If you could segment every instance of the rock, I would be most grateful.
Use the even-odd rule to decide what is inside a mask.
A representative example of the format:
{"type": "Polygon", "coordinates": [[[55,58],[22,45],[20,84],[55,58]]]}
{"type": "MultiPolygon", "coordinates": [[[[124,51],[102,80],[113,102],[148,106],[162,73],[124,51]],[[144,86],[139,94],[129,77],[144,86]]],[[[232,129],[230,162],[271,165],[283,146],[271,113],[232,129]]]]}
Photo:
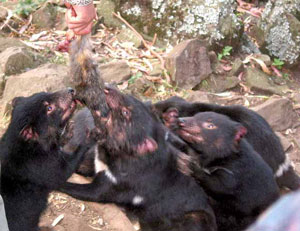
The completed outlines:
{"type": "Polygon", "coordinates": [[[19,40],[14,38],[9,38],[5,37],[7,38],[0,38],[0,53],[4,51],[6,49],[10,47],[27,47],[26,45],[19,40]]]}
{"type": "Polygon", "coordinates": [[[6,18],[8,14],[7,10],[3,8],[0,8],[0,21],[4,21],[6,18]]]}
{"type": "Polygon", "coordinates": [[[232,69],[229,74],[229,76],[238,76],[244,69],[244,65],[241,59],[240,58],[236,58],[233,63],[232,68],[232,69]]]}
{"type": "Polygon", "coordinates": [[[262,104],[252,108],[252,109],[265,118],[272,128],[276,131],[282,131],[287,129],[293,126],[293,123],[297,120],[297,116],[295,112],[293,110],[292,102],[289,100],[285,98],[281,98],[276,96],[274,96],[262,104]]]}
{"type": "Polygon", "coordinates": [[[97,6],[97,12],[100,17],[103,17],[104,20],[104,24],[108,27],[121,27],[122,25],[122,23],[112,14],[113,12],[117,12],[116,5],[115,1],[109,0],[101,0],[97,6]]]}
{"type": "MultiPolygon", "coordinates": [[[[244,33],[243,34],[241,38],[240,51],[245,54],[257,54],[261,53],[261,52],[258,47],[257,44],[252,41],[248,34],[244,33]]],[[[257,28],[254,23],[253,27],[257,28]]],[[[258,43],[262,40],[257,41],[257,38],[256,41],[258,43]]],[[[252,29],[251,27],[250,29],[252,29]]],[[[252,32],[253,34],[253,31],[252,32]]]]}
{"type": "Polygon", "coordinates": [[[297,63],[300,59],[300,19],[300,7],[299,0],[269,0],[262,15],[261,20],[259,23],[259,27],[263,36],[255,40],[262,39],[263,43],[261,48],[265,48],[271,56],[275,56],[284,61],[288,64],[293,64],[297,63]]]}
{"type": "Polygon", "coordinates": [[[275,132],[275,133],[280,139],[282,145],[285,152],[291,147],[292,143],[284,136],[279,132],[275,132]]]}
{"type": "Polygon", "coordinates": [[[143,44],[141,39],[131,30],[127,28],[123,28],[119,34],[117,35],[117,39],[121,42],[132,42],[136,48],[138,48],[142,46],[143,44]]]}
{"type": "Polygon", "coordinates": [[[203,91],[214,92],[222,92],[233,88],[237,86],[239,82],[239,80],[237,77],[233,76],[227,76],[229,77],[224,76],[220,76],[212,74],[207,79],[203,80],[197,89],[199,89],[203,91]]]}
{"type": "Polygon", "coordinates": [[[285,91],[286,86],[278,86],[274,84],[269,76],[263,72],[257,69],[253,68],[247,68],[245,78],[246,78],[246,82],[249,87],[254,89],[265,93],[278,94],[280,95],[283,94],[284,89],[285,91]]]}
{"type": "Polygon", "coordinates": [[[167,55],[166,60],[166,68],[170,73],[172,77],[172,81],[177,83],[179,87],[186,89],[191,89],[194,87],[207,77],[212,72],[210,62],[206,45],[206,42],[199,40],[187,40],[174,47],[174,49],[167,55]]]}
{"type": "Polygon", "coordinates": [[[59,7],[57,7],[57,14],[55,22],[56,22],[55,27],[57,30],[61,30],[63,31],[68,29],[68,26],[65,19],[65,12],[66,12],[65,8],[59,7]]]}
{"type": "Polygon", "coordinates": [[[50,29],[55,25],[57,13],[57,10],[55,5],[50,3],[51,2],[46,2],[42,7],[32,14],[32,23],[36,25],[37,28],[41,28],[50,29]]]}
{"type": "Polygon", "coordinates": [[[37,68],[21,74],[15,76],[11,76],[7,79],[3,96],[3,101],[5,105],[4,113],[9,112],[11,100],[15,97],[20,96],[28,96],[41,91],[51,92],[65,88],[65,86],[62,79],[68,77],[68,67],[63,65],[53,64],[46,64],[37,68]]]}
{"type": "Polygon", "coordinates": [[[128,79],[131,76],[131,72],[130,68],[126,62],[127,61],[119,61],[115,62],[112,62],[104,64],[101,64],[99,68],[101,71],[101,77],[105,82],[112,83],[112,82],[119,83],[123,81],[128,79]]]}
{"type": "Polygon", "coordinates": [[[181,41],[193,38],[208,38],[209,44],[221,47],[228,45],[235,46],[239,44],[242,27],[237,16],[235,15],[236,5],[236,1],[232,0],[186,0],[174,1],[152,0],[144,0],[142,1],[136,0],[130,1],[117,1],[116,9],[120,12],[124,18],[140,32],[152,36],[156,33],[160,39],[167,40],[176,41],[179,39],[181,41]]]}
{"type": "Polygon", "coordinates": [[[4,75],[0,75],[0,99],[2,97],[5,87],[5,79],[4,75]]]}
{"type": "Polygon", "coordinates": [[[199,91],[189,91],[188,93],[188,97],[186,99],[187,101],[192,103],[197,102],[206,103],[210,103],[210,100],[209,100],[207,92],[199,91]]]}
{"type": "Polygon", "coordinates": [[[209,51],[208,53],[209,59],[211,63],[212,67],[214,65],[217,65],[219,62],[217,55],[214,51],[209,51]]]}
{"type": "Polygon", "coordinates": [[[35,67],[36,65],[35,61],[28,51],[24,48],[20,47],[10,47],[0,53],[0,71],[6,75],[11,75],[15,74],[20,73],[26,69],[29,68],[35,67]]]}

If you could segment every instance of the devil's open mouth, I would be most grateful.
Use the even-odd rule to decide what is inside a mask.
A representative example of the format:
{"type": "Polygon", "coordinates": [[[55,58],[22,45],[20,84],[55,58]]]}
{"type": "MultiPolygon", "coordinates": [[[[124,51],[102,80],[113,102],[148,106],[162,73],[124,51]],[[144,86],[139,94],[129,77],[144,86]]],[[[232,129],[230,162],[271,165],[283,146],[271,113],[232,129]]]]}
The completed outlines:
{"type": "Polygon", "coordinates": [[[192,133],[186,130],[181,128],[180,130],[179,128],[176,132],[182,139],[188,142],[192,143],[196,143],[203,142],[203,139],[200,133],[192,133]]]}

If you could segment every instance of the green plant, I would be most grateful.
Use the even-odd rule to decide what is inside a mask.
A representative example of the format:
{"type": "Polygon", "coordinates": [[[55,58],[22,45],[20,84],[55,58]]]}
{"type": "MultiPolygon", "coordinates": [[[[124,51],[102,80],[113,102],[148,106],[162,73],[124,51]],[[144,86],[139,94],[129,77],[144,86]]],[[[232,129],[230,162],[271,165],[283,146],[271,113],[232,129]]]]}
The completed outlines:
{"type": "Polygon", "coordinates": [[[274,60],[272,64],[274,66],[278,68],[279,69],[281,69],[284,64],[284,61],[280,60],[281,59],[274,58],[274,60]]]}
{"type": "Polygon", "coordinates": [[[27,16],[29,15],[37,9],[41,3],[45,2],[47,0],[23,0],[19,1],[14,11],[15,13],[20,15],[23,16],[27,16]]]}
{"type": "Polygon", "coordinates": [[[207,88],[209,85],[207,80],[203,80],[201,81],[201,85],[203,88],[207,88]]]}
{"type": "Polygon", "coordinates": [[[229,56],[231,51],[232,51],[232,47],[230,46],[225,46],[220,54],[219,52],[218,55],[218,60],[221,60],[223,57],[228,56],[229,56]]]}
{"type": "Polygon", "coordinates": [[[128,84],[132,84],[138,79],[142,77],[143,75],[139,70],[136,74],[132,75],[128,81],[128,84]]]}
{"type": "Polygon", "coordinates": [[[283,73],[283,78],[287,80],[290,80],[290,75],[287,73],[283,73]]]}

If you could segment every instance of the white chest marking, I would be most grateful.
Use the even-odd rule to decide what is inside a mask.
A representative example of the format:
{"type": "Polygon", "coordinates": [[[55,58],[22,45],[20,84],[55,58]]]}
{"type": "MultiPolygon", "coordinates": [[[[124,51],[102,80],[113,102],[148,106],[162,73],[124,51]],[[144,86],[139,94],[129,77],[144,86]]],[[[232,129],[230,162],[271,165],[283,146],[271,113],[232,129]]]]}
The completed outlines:
{"type": "Polygon", "coordinates": [[[283,175],[289,168],[291,166],[293,167],[292,163],[287,155],[286,156],[285,161],[281,164],[275,174],[275,177],[279,177],[283,175]]]}
{"type": "Polygon", "coordinates": [[[117,179],[109,169],[106,169],[105,172],[105,174],[110,181],[114,184],[117,184],[117,182],[118,184],[117,179]]]}
{"type": "Polygon", "coordinates": [[[97,174],[99,172],[106,170],[108,168],[106,164],[105,164],[100,160],[99,159],[99,152],[97,144],[95,147],[95,156],[94,163],[95,173],[97,174]]]}
{"type": "Polygon", "coordinates": [[[142,203],[144,199],[144,198],[138,195],[134,196],[134,197],[132,201],[133,205],[138,205],[142,203]]]}
{"type": "Polygon", "coordinates": [[[169,132],[168,130],[165,134],[165,138],[164,136],[165,141],[168,141],[169,136],[169,132]]]}

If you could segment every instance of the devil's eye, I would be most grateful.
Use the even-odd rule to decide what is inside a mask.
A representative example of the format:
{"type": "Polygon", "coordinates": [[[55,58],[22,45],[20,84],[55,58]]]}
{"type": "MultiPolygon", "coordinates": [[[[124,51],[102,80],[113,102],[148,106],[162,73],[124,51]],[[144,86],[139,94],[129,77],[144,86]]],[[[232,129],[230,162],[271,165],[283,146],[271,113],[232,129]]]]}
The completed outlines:
{"type": "Polygon", "coordinates": [[[130,111],[126,108],[122,108],[122,112],[121,110],[122,115],[128,119],[128,118],[130,115],[130,111]]]}
{"type": "Polygon", "coordinates": [[[209,122],[204,122],[203,125],[204,128],[209,129],[215,129],[216,127],[213,123],[209,122]]]}

